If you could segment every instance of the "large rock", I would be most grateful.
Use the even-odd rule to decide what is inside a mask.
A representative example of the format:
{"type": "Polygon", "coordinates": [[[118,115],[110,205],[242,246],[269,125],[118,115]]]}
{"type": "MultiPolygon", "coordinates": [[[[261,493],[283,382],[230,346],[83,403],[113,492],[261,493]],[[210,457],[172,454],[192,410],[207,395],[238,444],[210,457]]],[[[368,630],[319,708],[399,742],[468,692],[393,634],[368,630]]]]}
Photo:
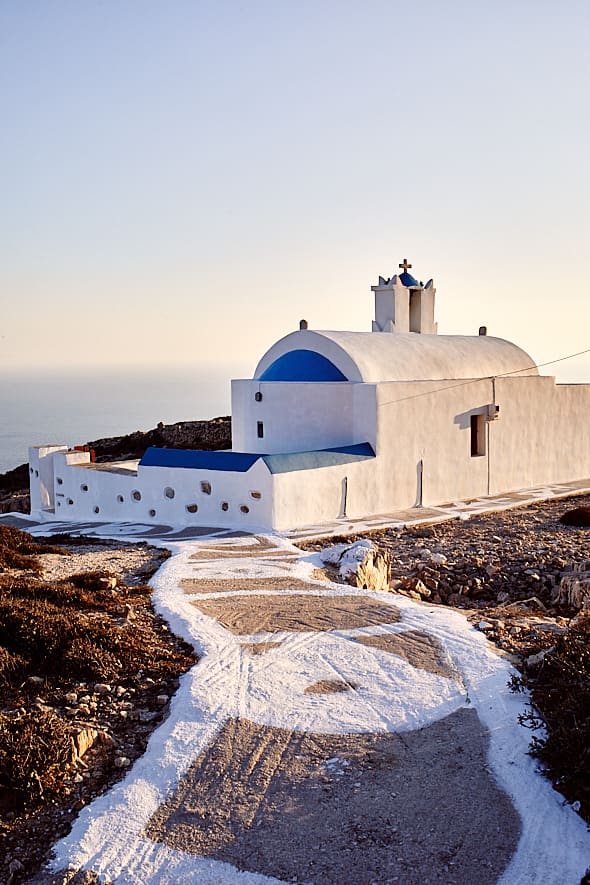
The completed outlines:
{"type": "Polygon", "coordinates": [[[339,577],[356,587],[380,591],[387,591],[391,589],[389,582],[390,560],[389,553],[379,553],[377,546],[369,540],[364,539],[348,544],[337,544],[320,552],[320,557],[325,564],[335,566],[338,570],[339,577]]]}
{"type": "Polygon", "coordinates": [[[86,726],[75,731],[71,738],[71,742],[72,758],[74,762],[82,758],[87,753],[89,749],[100,746],[106,749],[111,749],[114,745],[114,740],[108,733],[102,729],[98,729],[91,726],[86,726]]]}
{"type": "Polygon", "coordinates": [[[580,507],[575,509],[568,511],[561,516],[559,521],[563,524],[580,527],[590,527],[590,507],[580,507]]]}
{"type": "Polygon", "coordinates": [[[584,561],[573,565],[570,572],[562,576],[560,583],[555,589],[554,594],[554,602],[559,605],[565,605],[577,610],[590,609],[590,561],[584,561]]]}

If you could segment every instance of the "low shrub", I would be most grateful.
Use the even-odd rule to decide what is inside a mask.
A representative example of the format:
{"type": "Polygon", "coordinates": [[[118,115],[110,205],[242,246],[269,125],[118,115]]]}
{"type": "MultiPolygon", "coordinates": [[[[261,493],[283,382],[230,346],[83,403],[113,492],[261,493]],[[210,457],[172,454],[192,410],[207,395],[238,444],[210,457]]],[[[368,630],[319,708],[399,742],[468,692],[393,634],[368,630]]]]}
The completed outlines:
{"type": "Polygon", "coordinates": [[[547,774],[570,802],[580,802],[580,811],[585,820],[590,821],[590,614],[580,617],[577,623],[555,641],[554,647],[546,652],[541,664],[527,672],[515,682],[515,689],[524,685],[530,692],[533,706],[531,712],[522,718],[523,724],[534,728],[543,727],[545,734],[533,736],[530,753],[540,760],[547,774]]]}
{"type": "Polygon", "coordinates": [[[121,605],[122,601],[121,596],[126,595],[126,588],[122,587],[114,591],[101,581],[110,577],[108,572],[88,572],[88,577],[84,574],[76,574],[56,582],[48,583],[29,576],[10,574],[0,574],[0,596],[10,593],[13,598],[47,600],[61,607],[67,607],[110,610],[121,605]]]}
{"type": "Polygon", "coordinates": [[[0,525],[0,567],[34,570],[39,571],[40,567],[36,557],[40,553],[56,553],[69,555],[69,551],[65,550],[52,544],[40,543],[28,533],[6,525],[0,525]]]}
{"type": "Polygon", "coordinates": [[[19,655],[9,651],[0,644],[0,688],[9,684],[13,681],[22,681],[18,678],[22,676],[27,668],[27,661],[19,655]]]}
{"type": "Polygon", "coordinates": [[[16,795],[16,806],[30,808],[54,798],[62,791],[67,770],[67,764],[71,759],[71,740],[67,722],[53,713],[34,711],[10,716],[0,714],[0,788],[16,795]]]}
{"type": "Polygon", "coordinates": [[[15,679],[22,680],[29,673],[48,673],[82,679],[111,679],[117,674],[119,653],[123,651],[133,659],[139,655],[123,630],[104,617],[78,612],[72,604],[54,602],[36,595],[15,595],[0,591],[0,646],[3,650],[5,678],[12,674],[15,679]]]}

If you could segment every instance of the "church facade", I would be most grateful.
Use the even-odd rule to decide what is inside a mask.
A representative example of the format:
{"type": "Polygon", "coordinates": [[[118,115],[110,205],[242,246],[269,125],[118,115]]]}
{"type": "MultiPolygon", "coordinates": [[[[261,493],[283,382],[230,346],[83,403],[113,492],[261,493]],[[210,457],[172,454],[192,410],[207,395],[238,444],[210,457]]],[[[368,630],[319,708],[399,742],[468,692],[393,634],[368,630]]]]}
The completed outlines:
{"type": "Polygon", "coordinates": [[[71,521],[107,521],[229,527],[245,530],[282,530],[344,518],[359,518],[417,506],[435,505],[589,477],[590,471],[590,384],[557,385],[553,377],[540,375],[530,355],[513,343],[481,333],[475,336],[438,335],[434,315],[436,291],[431,280],[424,285],[413,277],[405,260],[402,273],[373,286],[376,313],[371,332],[313,331],[302,321],[301,328],[276,342],[262,357],[252,379],[232,381],[232,450],[211,452],[150,448],[140,461],[92,464],[89,454],[60,445],[30,448],[31,513],[71,521]]]}

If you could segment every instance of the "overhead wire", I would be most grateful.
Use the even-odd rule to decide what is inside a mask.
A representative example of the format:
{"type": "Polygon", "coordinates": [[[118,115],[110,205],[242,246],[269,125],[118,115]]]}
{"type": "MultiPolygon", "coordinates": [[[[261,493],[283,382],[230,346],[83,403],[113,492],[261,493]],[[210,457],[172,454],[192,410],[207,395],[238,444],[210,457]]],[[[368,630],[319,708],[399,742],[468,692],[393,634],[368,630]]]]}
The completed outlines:
{"type": "Polygon", "coordinates": [[[453,384],[420,393],[412,394],[408,396],[382,402],[378,405],[383,406],[394,404],[427,396],[453,389],[478,383],[482,381],[504,377],[529,371],[532,369],[538,369],[590,353],[590,348],[582,351],[542,363],[537,363],[518,369],[511,370],[506,372],[489,375],[463,380],[453,384]]]}

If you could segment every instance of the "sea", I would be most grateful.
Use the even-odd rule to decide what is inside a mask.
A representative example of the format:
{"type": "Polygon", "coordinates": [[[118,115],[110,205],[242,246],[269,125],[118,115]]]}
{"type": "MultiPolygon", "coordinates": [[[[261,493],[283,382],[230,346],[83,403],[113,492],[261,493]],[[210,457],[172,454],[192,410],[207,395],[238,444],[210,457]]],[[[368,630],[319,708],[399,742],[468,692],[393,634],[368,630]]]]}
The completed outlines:
{"type": "Polygon", "coordinates": [[[28,461],[28,447],[32,445],[57,444],[77,445],[101,438],[126,434],[138,430],[151,430],[161,421],[165,423],[206,419],[230,414],[230,375],[225,371],[213,371],[200,368],[184,368],[166,371],[96,370],[49,372],[8,372],[0,373],[0,474],[28,461]]]}

